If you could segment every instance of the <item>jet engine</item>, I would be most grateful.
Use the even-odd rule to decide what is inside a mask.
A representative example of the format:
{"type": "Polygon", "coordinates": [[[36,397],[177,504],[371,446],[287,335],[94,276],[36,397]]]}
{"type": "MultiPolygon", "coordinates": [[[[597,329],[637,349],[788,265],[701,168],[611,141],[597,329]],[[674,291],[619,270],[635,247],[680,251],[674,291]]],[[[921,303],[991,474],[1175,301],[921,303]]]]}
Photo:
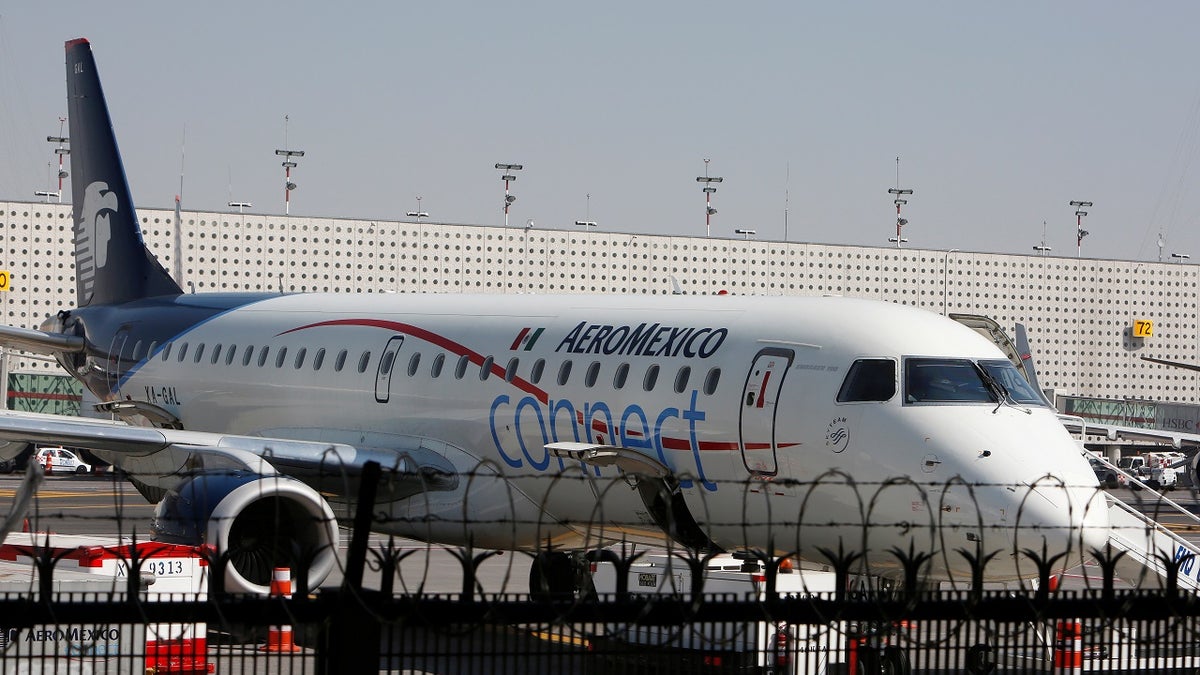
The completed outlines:
{"type": "Polygon", "coordinates": [[[317,492],[300,481],[281,475],[264,475],[243,471],[199,473],[189,477],[165,496],[157,505],[151,527],[156,542],[209,546],[226,559],[225,588],[231,592],[268,594],[273,568],[288,567],[297,578],[306,570],[308,587],[315,587],[329,575],[337,561],[338,528],[335,516],[327,503],[317,492]]]}

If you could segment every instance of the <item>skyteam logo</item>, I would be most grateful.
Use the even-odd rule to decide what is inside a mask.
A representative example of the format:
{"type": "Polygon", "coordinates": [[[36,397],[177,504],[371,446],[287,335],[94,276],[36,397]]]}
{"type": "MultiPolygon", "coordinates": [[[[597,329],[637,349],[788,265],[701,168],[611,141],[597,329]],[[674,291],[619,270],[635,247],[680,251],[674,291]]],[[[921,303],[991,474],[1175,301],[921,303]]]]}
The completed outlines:
{"type": "Polygon", "coordinates": [[[509,351],[523,350],[521,351],[530,351],[538,339],[544,331],[544,327],[533,329],[526,327],[521,330],[514,340],[509,351]]]}

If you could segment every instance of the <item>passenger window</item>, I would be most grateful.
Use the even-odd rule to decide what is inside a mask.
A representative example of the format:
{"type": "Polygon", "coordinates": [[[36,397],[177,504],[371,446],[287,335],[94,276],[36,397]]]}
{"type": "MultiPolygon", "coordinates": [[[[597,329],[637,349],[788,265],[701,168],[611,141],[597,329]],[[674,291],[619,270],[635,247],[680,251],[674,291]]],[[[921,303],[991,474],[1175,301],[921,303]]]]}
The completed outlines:
{"type": "Polygon", "coordinates": [[[681,393],[686,390],[690,376],[690,366],[682,366],[677,373],[674,385],[674,389],[676,393],[681,393]]]}
{"type": "Polygon", "coordinates": [[[326,351],[324,348],[319,348],[314,356],[313,363],[313,370],[318,371],[321,369],[325,355],[326,351]]]}
{"type": "Polygon", "coordinates": [[[136,361],[140,360],[140,353],[142,344],[142,340],[138,340],[134,345],[132,353],[132,360],[136,361]]]}
{"type": "Polygon", "coordinates": [[[572,366],[572,362],[568,360],[562,363],[558,375],[558,385],[562,386],[567,384],[572,366]]]}
{"type": "Polygon", "coordinates": [[[214,348],[212,356],[210,360],[210,364],[214,365],[218,363],[222,348],[222,346],[219,342],[214,348]]]}
{"type": "Polygon", "coordinates": [[[335,371],[340,372],[342,371],[348,356],[348,351],[344,349],[340,351],[335,360],[335,371]]]}
{"type": "Polygon", "coordinates": [[[287,351],[287,346],[281,347],[276,358],[275,366],[281,369],[286,359],[287,351]]]}
{"type": "Polygon", "coordinates": [[[598,378],[600,368],[600,364],[597,360],[590,364],[585,376],[585,386],[589,388],[594,386],[598,378]]]}
{"type": "Polygon", "coordinates": [[[261,352],[260,352],[257,365],[260,367],[264,367],[268,359],[269,351],[270,350],[269,345],[263,347],[261,352]]]}
{"type": "Polygon", "coordinates": [[[439,353],[434,359],[431,368],[431,378],[438,378],[443,368],[445,359],[445,354],[439,353]]]}
{"type": "Polygon", "coordinates": [[[721,368],[711,368],[706,377],[703,390],[706,396],[714,394],[718,386],[721,373],[721,368]]]}
{"type": "Polygon", "coordinates": [[[298,370],[302,368],[306,358],[307,349],[302,347],[298,352],[296,357],[294,361],[294,368],[298,370]]]}
{"type": "Polygon", "coordinates": [[[494,357],[489,355],[489,356],[485,358],[482,364],[479,377],[481,381],[486,381],[490,376],[494,361],[494,357]]]}
{"type": "Polygon", "coordinates": [[[370,351],[365,351],[361,356],[358,365],[358,372],[363,373],[366,371],[370,361],[370,351]]]}
{"type": "Polygon", "coordinates": [[[395,353],[391,351],[385,351],[380,364],[379,369],[380,373],[385,374],[390,373],[394,361],[395,353]]]}
{"type": "Polygon", "coordinates": [[[515,357],[509,361],[505,374],[505,381],[511,383],[516,376],[519,365],[519,359],[515,357]]]}
{"type": "Polygon", "coordinates": [[[194,358],[194,363],[199,363],[204,353],[205,347],[205,343],[200,343],[197,348],[194,358]]]}
{"type": "Polygon", "coordinates": [[[623,363],[618,366],[614,375],[613,385],[615,389],[621,389],[625,386],[627,379],[630,367],[628,363],[623,363]]]}
{"type": "Polygon", "coordinates": [[[185,360],[188,348],[188,343],[184,342],[181,346],[177,358],[178,361],[181,362],[185,360]]]}
{"type": "Polygon", "coordinates": [[[235,358],[236,353],[237,349],[236,345],[231,345],[227,353],[225,363],[227,366],[231,365],[235,358]]]}
{"type": "Polygon", "coordinates": [[[249,366],[251,362],[253,357],[254,349],[253,345],[249,345],[246,349],[243,356],[243,367],[249,366]]]}
{"type": "Polygon", "coordinates": [[[418,369],[421,357],[419,352],[414,353],[410,359],[407,372],[409,377],[414,376],[418,369]]]}
{"type": "Polygon", "coordinates": [[[469,357],[466,355],[462,355],[457,363],[455,371],[455,378],[461,380],[465,376],[466,370],[469,364],[469,357]]]}
{"type": "Polygon", "coordinates": [[[157,341],[152,341],[149,346],[147,350],[146,355],[147,359],[152,358],[155,354],[155,350],[158,344],[157,341]]]}
{"type": "Polygon", "coordinates": [[[851,365],[837,395],[837,402],[849,402],[888,401],[894,396],[896,375],[895,362],[889,359],[859,359],[851,365]]]}
{"type": "Polygon", "coordinates": [[[659,366],[655,364],[651,364],[648,368],[644,377],[643,384],[644,390],[648,392],[653,390],[656,384],[659,371],[659,366]]]}
{"type": "Polygon", "coordinates": [[[539,358],[534,363],[530,374],[531,382],[534,384],[539,384],[543,374],[545,363],[544,359],[539,358]]]}
{"type": "Polygon", "coordinates": [[[162,353],[162,360],[166,361],[169,359],[173,343],[169,342],[164,346],[162,353]]]}

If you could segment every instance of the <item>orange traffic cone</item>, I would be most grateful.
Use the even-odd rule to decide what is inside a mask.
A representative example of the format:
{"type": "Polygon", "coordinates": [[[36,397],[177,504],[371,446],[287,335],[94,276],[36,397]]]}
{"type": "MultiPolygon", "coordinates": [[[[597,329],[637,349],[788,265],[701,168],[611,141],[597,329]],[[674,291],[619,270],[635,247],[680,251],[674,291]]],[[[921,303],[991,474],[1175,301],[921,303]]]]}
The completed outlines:
{"type": "MultiPolygon", "coordinates": [[[[295,645],[293,639],[293,630],[291,625],[269,625],[267,643],[259,650],[270,652],[298,652],[302,649],[295,645]]],[[[281,597],[290,598],[292,593],[290,568],[276,567],[273,571],[269,594],[274,597],[281,597]]]]}
{"type": "Polygon", "coordinates": [[[1061,621],[1056,624],[1056,637],[1053,655],[1054,674],[1069,675],[1074,675],[1082,672],[1082,626],[1079,622],[1071,621],[1061,621]]]}

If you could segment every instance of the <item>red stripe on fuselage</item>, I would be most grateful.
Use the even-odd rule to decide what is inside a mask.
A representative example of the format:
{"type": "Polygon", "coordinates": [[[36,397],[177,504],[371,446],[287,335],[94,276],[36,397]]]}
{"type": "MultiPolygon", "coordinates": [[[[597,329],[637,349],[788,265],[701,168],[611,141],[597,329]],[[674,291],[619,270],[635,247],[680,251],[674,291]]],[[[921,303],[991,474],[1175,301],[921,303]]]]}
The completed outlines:
{"type": "MultiPolygon", "coordinates": [[[[399,332],[423,340],[457,355],[467,356],[472,363],[482,366],[485,357],[466,346],[432,332],[410,324],[378,319],[335,319],[301,326],[279,333],[276,337],[312,328],[336,326],[358,326],[379,328],[399,332]]],[[[510,383],[519,389],[533,396],[543,404],[548,404],[549,398],[548,393],[522,378],[513,377],[510,383]]],[[[506,369],[493,362],[490,373],[498,378],[506,379],[506,369]]]]}

